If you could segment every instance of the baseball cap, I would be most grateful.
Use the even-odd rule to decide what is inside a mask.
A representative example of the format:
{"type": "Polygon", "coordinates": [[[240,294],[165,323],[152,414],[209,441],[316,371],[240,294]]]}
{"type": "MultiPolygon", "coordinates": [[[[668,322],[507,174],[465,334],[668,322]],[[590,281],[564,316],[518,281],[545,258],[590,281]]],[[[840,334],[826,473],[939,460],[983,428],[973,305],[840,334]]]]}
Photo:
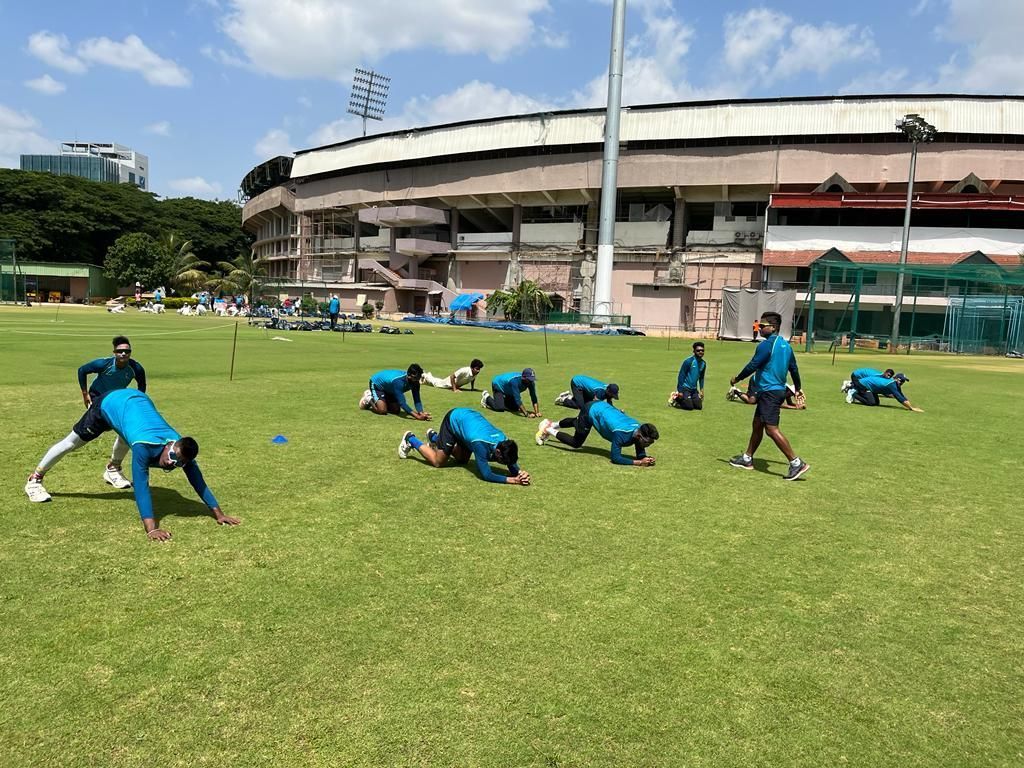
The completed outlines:
{"type": "Polygon", "coordinates": [[[605,388],[606,396],[606,400],[611,400],[619,397],[619,388],[617,384],[613,383],[609,383],[605,388]]]}
{"type": "Polygon", "coordinates": [[[536,382],[536,375],[534,369],[530,368],[527,368],[523,370],[521,375],[523,379],[529,382],[536,382]]]}
{"type": "Polygon", "coordinates": [[[892,378],[903,383],[911,381],[905,374],[901,373],[895,373],[892,378]]]}

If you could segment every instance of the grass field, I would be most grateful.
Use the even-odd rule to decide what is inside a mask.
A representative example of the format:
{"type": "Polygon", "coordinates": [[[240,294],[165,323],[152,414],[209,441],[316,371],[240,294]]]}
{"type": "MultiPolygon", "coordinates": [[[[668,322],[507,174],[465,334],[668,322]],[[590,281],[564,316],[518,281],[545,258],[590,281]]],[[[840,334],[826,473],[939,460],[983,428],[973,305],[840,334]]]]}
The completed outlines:
{"type": "MultiPolygon", "coordinates": [[[[239,327],[234,382],[227,381],[234,323],[210,318],[115,316],[92,310],[1,309],[0,396],[4,427],[0,453],[0,766],[24,766],[1009,766],[1024,763],[1024,536],[1020,494],[1023,361],[914,355],[896,365],[913,379],[906,392],[926,413],[845,405],[838,388],[851,367],[891,362],[881,355],[800,355],[809,410],[783,413],[782,428],[813,468],[799,483],[782,482],[785,460],[766,439],[755,472],[737,471],[725,462],[746,445],[752,408],[723,400],[728,381],[752,353],[753,344],[709,342],[707,410],[688,414],[664,406],[689,343],[652,338],[549,336],[550,365],[541,335],[414,326],[412,336],[277,333],[239,327]],[[533,366],[545,413],[569,414],[550,403],[577,371],[619,382],[623,410],[660,428],[654,469],[612,466],[598,434],[578,453],[532,443],[535,422],[500,413],[489,417],[519,443],[532,487],[492,486],[460,466],[437,470],[395,454],[402,432],[426,425],[356,410],[369,373],[414,362],[444,374],[475,356],[485,360],[484,385],[497,373],[533,366]],[[32,506],[21,491],[26,476],[50,444],[66,434],[82,410],[74,372],[87,359],[108,355],[113,334],[126,332],[150,378],[149,392],[171,425],[201,442],[200,465],[226,513],[244,519],[240,528],[217,527],[180,473],[154,473],[154,501],[174,539],[163,545],[146,540],[130,492],[115,491],[101,482],[109,435],[69,456],[46,476],[53,503],[32,506]]],[[[424,388],[424,402],[436,419],[454,405],[479,406],[477,396],[424,388]]]]}

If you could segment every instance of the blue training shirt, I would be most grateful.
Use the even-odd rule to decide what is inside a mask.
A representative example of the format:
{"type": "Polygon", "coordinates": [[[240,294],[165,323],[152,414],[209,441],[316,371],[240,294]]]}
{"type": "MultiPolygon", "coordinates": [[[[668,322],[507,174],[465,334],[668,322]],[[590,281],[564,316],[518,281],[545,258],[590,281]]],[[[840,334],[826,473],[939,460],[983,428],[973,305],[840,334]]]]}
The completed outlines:
{"type": "Polygon", "coordinates": [[[424,409],[421,401],[419,381],[414,383],[409,380],[405,371],[395,369],[381,370],[370,377],[371,387],[397,401],[403,411],[409,414],[413,413],[405,397],[404,393],[411,390],[416,411],[422,413],[424,409]]]}
{"type": "MultiPolygon", "coordinates": [[[[495,447],[507,438],[504,433],[493,425],[478,411],[468,408],[455,408],[449,414],[449,422],[454,433],[461,444],[473,453],[476,465],[483,479],[490,482],[505,483],[507,478],[495,472],[488,463],[493,460],[495,447]]],[[[520,472],[518,464],[514,464],[509,467],[509,476],[515,476],[520,472]]]]}
{"type": "Polygon", "coordinates": [[[851,372],[851,376],[860,379],[871,377],[884,377],[882,371],[870,368],[860,368],[851,372]]]}
{"type": "Polygon", "coordinates": [[[521,391],[529,390],[532,404],[536,405],[538,401],[536,392],[535,383],[523,380],[521,373],[511,372],[497,375],[492,381],[492,390],[499,391],[513,400],[517,408],[522,406],[521,391]]]}
{"type": "Polygon", "coordinates": [[[329,314],[338,314],[340,309],[340,301],[336,298],[332,298],[329,303],[328,310],[329,314]]]}
{"type": "Polygon", "coordinates": [[[571,380],[571,385],[581,390],[587,395],[593,398],[597,396],[599,390],[606,391],[607,387],[607,383],[598,380],[592,377],[585,375],[575,375],[571,380]]]}
{"type": "MultiPolygon", "coordinates": [[[[132,479],[134,495],[141,519],[153,519],[153,510],[149,479],[149,469],[153,466],[159,466],[159,458],[166,444],[179,440],[180,436],[159,414],[148,395],[133,389],[123,389],[110,392],[104,396],[100,403],[101,413],[110,425],[132,449],[132,479]]],[[[210,509],[220,506],[205,482],[197,463],[194,459],[182,468],[193,489],[210,509]]]]}
{"type": "Polygon", "coordinates": [[[96,374],[88,390],[91,397],[96,397],[107,392],[128,387],[132,380],[136,380],[139,391],[146,392],[146,378],[143,366],[130,357],[123,369],[118,369],[116,365],[116,357],[94,359],[78,368],[78,381],[80,389],[84,391],[86,387],[87,375],[96,374]]]}
{"type": "Polygon", "coordinates": [[[752,358],[736,378],[741,381],[756,371],[760,371],[759,385],[760,391],[786,391],[787,372],[792,378],[794,386],[798,392],[801,388],[801,380],[794,353],[788,342],[777,333],[761,341],[758,345],[752,358]]]}
{"type": "MultiPolygon", "coordinates": [[[[587,418],[600,435],[611,443],[611,461],[616,464],[625,465],[632,465],[632,461],[622,455],[622,448],[633,443],[635,431],[640,427],[640,423],[606,401],[593,401],[588,405],[587,418]]],[[[647,455],[642,447],[636,446],[636,455],[639,460],[647,455]]]]}
{"type": "Polygon", "coordinates": [[[897,380],[889,379],[879,375],[859,379],[859,384],[868,390],[878,395],[888,395],[896,399],[901,403],[905,403],[907,399],[903,394],[899,388],[897,380]]]}
{"type": "Polygon", "coordinates": [[[706,362],[703,360],[698,360],[695,355],[691,355],[690,357],[684,360],[679,371],[676,390],[678,391],[691,390],[703,390],[706,367],[706,362]]]}

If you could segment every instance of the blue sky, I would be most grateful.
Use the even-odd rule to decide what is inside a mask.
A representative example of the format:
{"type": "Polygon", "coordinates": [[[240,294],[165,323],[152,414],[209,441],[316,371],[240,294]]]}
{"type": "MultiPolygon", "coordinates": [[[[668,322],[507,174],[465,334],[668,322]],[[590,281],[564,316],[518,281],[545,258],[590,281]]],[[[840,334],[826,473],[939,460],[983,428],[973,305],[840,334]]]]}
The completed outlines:
{"type": "MultiPolygon", "coordinates": [[[[19,153],[53,152],[61,140],[117,141],[150,155],[152,190],[161,195],[234,198],[240,180],[254,165],[273,155],[358,136],[360,121],[346,113],[353,67],[370,66],[393,78],[385,121],[369,125],[373,132],[509,113],[601,105],[606,91],[611,0],[127,0],[28,1],[0,0],[0,167],[17,167],[19,153]]],[[[628,0],[624,102],[636,104],[711,98],[913,92],[1024,93],[1024,58],[1018,37],[1024,26],[1024,0],[863,0],[859,2],[628,0]]]]}

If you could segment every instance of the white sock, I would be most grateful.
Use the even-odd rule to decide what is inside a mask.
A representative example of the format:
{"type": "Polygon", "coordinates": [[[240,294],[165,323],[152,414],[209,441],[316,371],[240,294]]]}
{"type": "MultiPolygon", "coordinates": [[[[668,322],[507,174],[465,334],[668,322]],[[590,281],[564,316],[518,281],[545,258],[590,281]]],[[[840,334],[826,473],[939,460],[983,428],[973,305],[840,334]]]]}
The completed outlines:
{"type": "Polygon", "coordinates": [[[553,425],[548,427],[546,431],[548,435],[552,436],[556,436],[559,430],[558,426],[553,425]]]}
{"type": "Polygon", "coordinates": [[[752,461],[752,456],[746,453],[742,453],[742,457],[744,461],[752,461]]]}
{"type": "Polygon", "coordinates": [[[800,466],[802,464],[802,460],[798,457],[795,457],[790,463],[791,466],[796,467],[800,466]]]}

